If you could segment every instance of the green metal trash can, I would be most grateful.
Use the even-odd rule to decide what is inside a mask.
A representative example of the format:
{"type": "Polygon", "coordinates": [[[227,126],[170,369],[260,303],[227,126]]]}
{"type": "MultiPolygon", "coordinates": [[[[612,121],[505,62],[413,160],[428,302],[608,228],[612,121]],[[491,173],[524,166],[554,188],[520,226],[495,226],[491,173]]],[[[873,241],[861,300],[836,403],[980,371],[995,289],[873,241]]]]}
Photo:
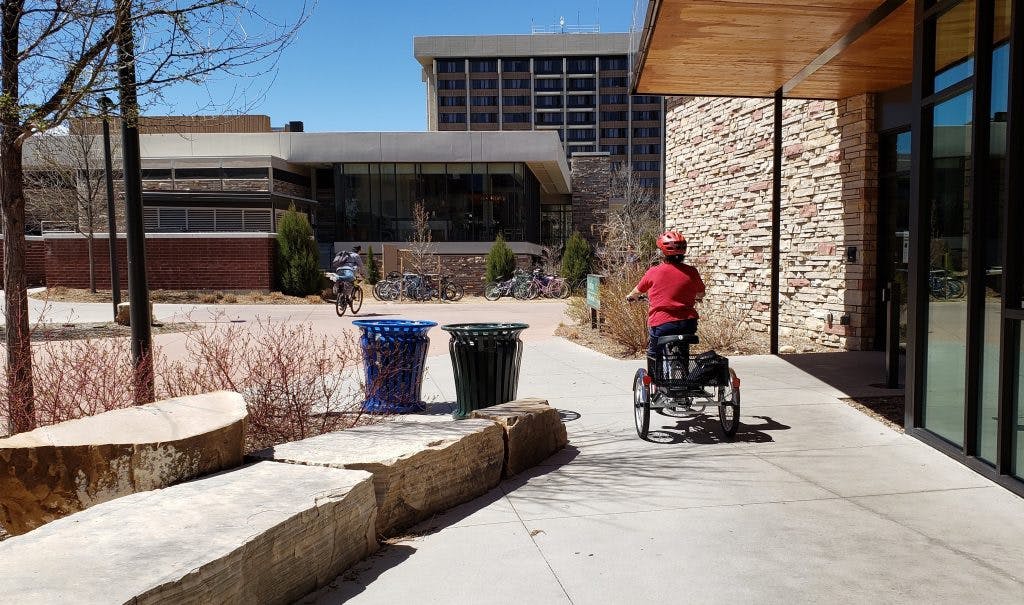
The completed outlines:
{"type": "Polygon", "coordinates": [[[466,323],[445,325],[441,327],[451,335],[449,348],[453,366],[457,397],[457,408],[453,415],[457,419],[466,418],[474,410],[512,401],[516,396],[523,345],[519,334],[530,326],[522,323],[466,323]]]}

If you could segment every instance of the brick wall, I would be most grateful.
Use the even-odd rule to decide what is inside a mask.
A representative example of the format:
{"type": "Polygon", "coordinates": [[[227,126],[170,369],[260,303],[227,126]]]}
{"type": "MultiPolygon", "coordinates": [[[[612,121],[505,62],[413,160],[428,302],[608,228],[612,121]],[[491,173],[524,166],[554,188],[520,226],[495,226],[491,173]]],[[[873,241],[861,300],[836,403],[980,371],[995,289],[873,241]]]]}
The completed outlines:
{"type": "Polygon", "coordinates": [[[600,229],[606,222],[610,198],[611,176],[611,163],[610,156],[606,154],[575,154],[571,157],[572,205],[572,227],[593,245],[599,244],[600,229]]]}
{"type": "MultiPolygon", "coordinates": [[[[45,245],[43,239],[38,236],[26,236],[26,257],[25,262],[26,282],[29,287],[37,287],[45,285],[46,280],[45,257],[45,245]]],[[[0,235],[0,288],[2,288],[2,282],[4,275],[4,255],[2,243],[2,235],[0,235]]]]}
{"type": "MultiPolygon", "coordinates": [[[[877,185],[877,138],[874,132],[874,98],[864,95],[837,102],[785,101],[783,119],[783,167],[780,298],[780,334],[784,341],[810,340],[829,347],[853,349],[871,348],[874,322],[877,185]],[[857,247],[857,261],[846,262],[846,247],[857,247]],[[851,325],[842,325],[842,317],[847,316],[851,325]]],[[[703,268],[711,299],[741,309],[748,319],[748,327],[767,340],[770,306],[772,147],[772,99],[731,99],[691,97],[671,100],[666,118],[666,223],[690,237],[690,256],[703,268]]]]}
{"type": "MultiPolygon", "coordinates": [[[[276,240],[270,236],[248,237],[232,234],[226,238],[207,233],[197,237],[163,237],[158,234],[148,234],[146,240],[146,257],[148,281],[150,289],[205,290],[269,290],[275,288],[275,276],[274,272],[276,240]]],[[[85,288],[89,283],[87,242],[86,238],[63,235],[46,235],[45,242],[46,285],[85,288]]],[[[110,274],[108,264],[108,241],[105,236],[93,239],[93,249],[96,261],[96,279],[98,289],[110,289],[110,274]]],[[[118,239],[119,273],[122,288],[127,288],[127,268],[125,240],[123,236],[118,239]]]]}

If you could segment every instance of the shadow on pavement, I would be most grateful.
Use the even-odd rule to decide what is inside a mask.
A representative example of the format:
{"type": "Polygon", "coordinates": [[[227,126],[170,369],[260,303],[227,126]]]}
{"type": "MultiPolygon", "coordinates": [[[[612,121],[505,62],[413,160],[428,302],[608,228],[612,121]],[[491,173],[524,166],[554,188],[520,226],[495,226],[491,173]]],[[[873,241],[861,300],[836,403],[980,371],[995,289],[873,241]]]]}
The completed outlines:
{"type": "Polygon", "coordinates": [[[811,353],[780,355],[780,359],[851,397],[864,396],[878,396],[903,394],[903,388],[893,389],[884,388],[885,374],[885,360],[884,353],[876,351],[845,351],[830,353],[811,353]]]}
{"type": "Polygon", "coordinates": [[[385,544],[382,548],[366,559],[358,563],[326,586],[298,601],[296,605],[317,603],[322,604],[339,604],[345,602],[366,590],[367,586],[385,572],[399,565],[410,557],[417,549],[407,544],[385,544]]]}
{"type": "Polygon", "coordinates": [[[741,422],[736,434],[731,440],[723,436],[719,419],[715,416],[701,414],[684,418],[678,418],[675,427],[662,427],[669,430],[651,430],[648,434],[648,442],[667,445],[685,443],[704,445],[712,445],[724,443],[761,443],[774,442],[773,438],[767,431],[787,430],[792,427],[778,422],[768,416],[749,416],[764,421],[757,424],[741,422]]]}

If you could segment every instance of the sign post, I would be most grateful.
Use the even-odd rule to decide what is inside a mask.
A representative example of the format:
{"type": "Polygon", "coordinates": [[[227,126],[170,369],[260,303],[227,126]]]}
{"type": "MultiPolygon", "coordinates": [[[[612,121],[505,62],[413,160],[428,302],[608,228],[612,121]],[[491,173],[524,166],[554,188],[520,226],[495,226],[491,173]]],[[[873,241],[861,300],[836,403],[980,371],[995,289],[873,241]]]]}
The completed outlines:
{"type": "Polygon", "coordinates": [[[598,315],[600,308],[600,286],[603,276],[596,274],[588,274],[587,279],[586,300],[587,304],[591,311],[591,329],[597,329],[599,324],[598,319],[598,315]]]}

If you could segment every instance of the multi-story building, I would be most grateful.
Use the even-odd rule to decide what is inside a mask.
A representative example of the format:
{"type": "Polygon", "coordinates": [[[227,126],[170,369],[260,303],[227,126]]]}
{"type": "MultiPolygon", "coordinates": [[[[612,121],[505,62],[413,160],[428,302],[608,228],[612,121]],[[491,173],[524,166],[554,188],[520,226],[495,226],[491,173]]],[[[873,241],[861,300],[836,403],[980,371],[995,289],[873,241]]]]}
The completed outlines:
{"type": "Polygon", "coordinates": [[[641,185],[660,191],[664,135],[664,100],[661,96],[629,95],[630,37],[628,33],[548,33],[525,35],[453,36],[430,36],[414,38],[414,55],[423,68],[423,79],[427,84],[427,121],[429,130],[452,131],[551,130],[558,132],[568,156],[578,152],[608,152],[614,166],[630,166],[641,185]]]}

